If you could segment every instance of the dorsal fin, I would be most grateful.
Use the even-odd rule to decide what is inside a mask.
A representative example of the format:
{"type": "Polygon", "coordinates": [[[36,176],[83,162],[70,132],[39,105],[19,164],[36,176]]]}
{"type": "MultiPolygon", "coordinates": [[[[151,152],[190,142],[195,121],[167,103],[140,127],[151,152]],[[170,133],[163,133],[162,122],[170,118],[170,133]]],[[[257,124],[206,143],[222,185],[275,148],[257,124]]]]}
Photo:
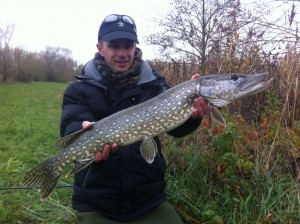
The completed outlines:
{"type": "Polygon", "coordinates": [[[68,135],[61,138],[57,141],[56,145],[55,145],[58,150],[62,150],[69,146],[69,144],[73,142],[76,139],[83,133],[88,129],[82,129],[78,131],[68,135]]]}

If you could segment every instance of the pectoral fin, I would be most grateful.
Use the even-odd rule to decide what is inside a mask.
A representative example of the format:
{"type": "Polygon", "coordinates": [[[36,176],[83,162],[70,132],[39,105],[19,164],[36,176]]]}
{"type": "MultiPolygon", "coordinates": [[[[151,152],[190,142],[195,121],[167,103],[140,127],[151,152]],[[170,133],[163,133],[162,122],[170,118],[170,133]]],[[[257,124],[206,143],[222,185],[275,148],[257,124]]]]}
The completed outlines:
{"type": "Polygon", "coordinates": [[[157,144],[156,144],[155,140],[151,137],[144,137],[143,141],[140,147],[141,154],[144,159],[150,164],[153,163],[154,159],[158,152],[157,144]]]}
{"type": "Polygon", "coordinates": [[[213,106],[210,105],[209,123],[209,128],[212,129],[214,127],[215,121],[219,122],[219,123],[224,125],[226,128],[226,124],[222,115],[218,109],[217,107],[213,106]]]}

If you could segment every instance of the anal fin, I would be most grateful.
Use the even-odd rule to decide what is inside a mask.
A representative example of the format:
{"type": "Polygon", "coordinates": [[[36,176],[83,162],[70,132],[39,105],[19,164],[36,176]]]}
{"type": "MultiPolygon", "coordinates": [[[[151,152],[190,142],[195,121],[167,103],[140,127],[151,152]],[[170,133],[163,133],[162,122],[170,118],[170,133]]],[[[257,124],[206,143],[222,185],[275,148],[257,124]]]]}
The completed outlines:
{"type": "Polygon", "coordinates": [[[76,161],[74,166],[70,172],[65,176],[68,177],[76,173],[85,168],[92,163],[95,159],[96,158],[87,158],[89,159],[79,160],[81,161],[76,161]]]}

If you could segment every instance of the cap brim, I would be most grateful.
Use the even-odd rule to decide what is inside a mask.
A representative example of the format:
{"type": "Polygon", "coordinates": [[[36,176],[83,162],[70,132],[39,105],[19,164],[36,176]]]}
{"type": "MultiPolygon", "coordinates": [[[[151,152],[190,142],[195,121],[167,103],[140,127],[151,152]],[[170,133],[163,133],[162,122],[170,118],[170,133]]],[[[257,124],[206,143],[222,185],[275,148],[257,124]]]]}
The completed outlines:
{"type": "Polygon", "coordinates": [[[102,38],[104,41],[109,42],[119,39],[128,39],[134,41],[134,42],[139,44],[138,40],[136,35],[130,32],[122,31],[114,31],[116,32],[112,32],[104,34],[102,38]]]}

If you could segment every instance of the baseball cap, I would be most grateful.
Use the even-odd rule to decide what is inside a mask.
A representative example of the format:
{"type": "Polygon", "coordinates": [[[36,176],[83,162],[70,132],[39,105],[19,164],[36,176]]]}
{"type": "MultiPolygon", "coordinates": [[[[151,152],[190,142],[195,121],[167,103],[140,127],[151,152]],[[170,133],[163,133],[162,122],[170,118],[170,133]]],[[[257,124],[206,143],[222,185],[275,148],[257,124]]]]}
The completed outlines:
{"type": "Polygon", "coordinates": [[[139,43],[137,37],[136,26],[134,20],[129,16],[125,15],[111,14],[104,19],[99,29],[98,36],[98,41],[103,40],[109,42],[110,42],[117,39],[128,39],[134,41],[135,43],[139,43]]]}

